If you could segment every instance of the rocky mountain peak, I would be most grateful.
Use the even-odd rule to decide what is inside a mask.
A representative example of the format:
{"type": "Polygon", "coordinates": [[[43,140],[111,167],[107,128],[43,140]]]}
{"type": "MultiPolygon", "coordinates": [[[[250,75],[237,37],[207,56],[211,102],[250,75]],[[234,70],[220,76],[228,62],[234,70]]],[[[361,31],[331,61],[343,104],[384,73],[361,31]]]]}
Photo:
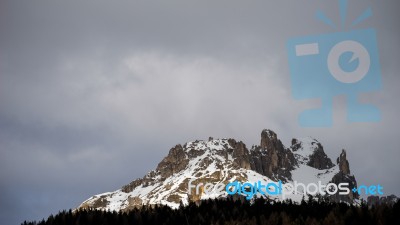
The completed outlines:
{"type": "Polygon", "coordinates": [[[340,155],[337,159],[337,163],[339,166],[340,171],[347,175],[350,174],[350,170],[349,163],[346,157],[346,150],[342,149],[342,151],[340,155]]]}
{"type": "Polygon", "coordinates": [[[178,145],[174,146],[176,147],[170,149],[168,156],[163,159],[158,165],[156,169],[156,171],[160,171],[161,177],[165,178],[170,176],[173,174],[185,169],[189,161],[183,148],[179,143],[178,145]]]}
{"type": "Polygon", "coordinates": [[[298,139],[294,138],[293,138],[291,142],[291,148],[293,152],[294,150],[294,152],[298,150],[302,147],[302,144],[298,139]]]}
{"type": "Polygon", "coordinates": [[[249,151],[244,143],[240,141],[238,143],[237,141],[233,139],[229,139],[228,141],[233,150],[232,152],[232,156],[234,160],[234,162],[239,168],[250,169],[251,169],[251,160],[249,151]]]}
{"type": "MultiPolygon", "coordinates": [[[[337,159],[337,163],[339,168],[339,172],[332,178],[331,182],[336,184],[343,183],[349,183],[349,188],[352,189],[358,185],[354,176],[350,174],[350,170],[349,163],[346,157],[346,150],[342,149],[342,151],[340,155],[337,159]]],[[[359,195],[356,191],[356,193],[350,192],[350,194],[348,195],[339,195],[337,194],[330,197],[335,201],[342,201],[351,202],[355,199],[359,197],[359,195]]]]}
{"type": "Polygon", "coordinates": [[[311,138],[305,138],[301,139],[292,139],[292,145],[290,148],[294,153],[296,158],[300,163],[304,163],[309,166],[318,169],[328,169],[333,167],[334,165],[329,157],[327,156],[321,143],[315,139],[311,138]]]}
{"type": "Polygon", "coordinates": [[[372,195],[367,197],[367,205],[370,207],[380,205],[382,204],[391,205],[395,204],[398,200],[400,200],[397,196],[393,195],[385,196],[374,196],[372,195]]]}
{"type": "Polygon", "coordinates": [[[292,180],[290,171],[294,169],[297,163],[293,154],[289,149],[285,148],[281,141],[278,138],[276,133],[270,130],[266,129],[261,132],[261,137],[260,146],[253,146],[251,153],[252,158],[251,167],[253,170],[274,180],[280,180],[287,181],[292,180]]]}
{"type": "MultiPolygon", "coordinates": [[[[168,155],[160,161],[156,169],[124,186],[119,190],[93,196],[81,204],[79,208],[95,208],[105,210],[129,210],[136,207],[140,207],[144,204],[152,205],[157,204],[163,204],[178,208],[180,203],[187,204],[191,201],[198,201],[209,198],[226,197],[226,194],[206,194],[203,188],[199,188],[199,193],[188,193],[188,183],[193,179],[193,185],[209,183],[215,185],[220,184],[225,185],[236,180],[240,182],[271,182],[280,180],[284,186],[294,181],[303,182],[316,182],[320,181],[326,184],[332,182],[337,184],[341,182],[349,182],[351,188],[357,185],[354,177],[350,173],[349,164],[346,158],[346,153],[344,149],[337,160],[338,166],[334,165],[324,151],[322,144],[313,138],[293,139],[290,147],[286,148],[278,138],[277,134],[270,130],[262,130],[260,145],[255,145],[249,150],[243,142],[232,139],[217,139],[211,138],[189,142],[183,145],[179,144],[169,150],[168,155]]],[[[351,202],[359,196],[351,193],[347,196],[331,196],[332,201],[344,201],[351,202]]],[[[302,194],[293,194],[290,198],[295,201],[301,201],[302,194]]],[[[280,197],[267,196],[269,198],[280,199],[280,197]]]]}
{"type": "Polygon", "coordinates": [[[261,134],[261,140],[260,145],[262,149],[278,149],[283,147],[282,143],[280,141],[277,137],[277,134],[274,132],[270,130],[266,129],[264,129],[261,134]]]}

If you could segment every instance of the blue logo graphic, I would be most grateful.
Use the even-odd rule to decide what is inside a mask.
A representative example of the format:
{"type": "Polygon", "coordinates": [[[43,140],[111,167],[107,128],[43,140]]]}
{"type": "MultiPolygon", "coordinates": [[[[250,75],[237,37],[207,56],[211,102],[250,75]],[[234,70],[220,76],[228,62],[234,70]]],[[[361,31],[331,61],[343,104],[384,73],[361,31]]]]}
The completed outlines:
{"type": "Polygon", "coordinates": [[[380,184],[377,185],[372,185],[368,186],[364,185],[360,185],[357,189],[355,186],[352,190],[353,193],[363,194],[370,195],[384,195],[383,188],[380,184]]]}
{"type": "Polygon", "coordinates": [[[246,195],[246,199],[249,200],[255,195],[258,193],[262,195],[267,195],[267,194],[272,196],[275,195],[281,195],[282,193],[282,182],[278,180],[278,183],[269,183],[265,185],[260,181],[256,183],[252,184],[247,182],[243,184],[237,181],[227,184],[225,189],[228,195],[242,194],[246,195]]]}
{"type": "MultiPolygon", "coordinates": [[[[356,99],[360,93],[367,92],[376,91],[381,89],[381,76],[377,43],[376,37],[376,33],[374,29],[365,29],[363,30],[353,30],[291,39],[287,43],[288,58],[289,62],[292,86],[292,95],[296,100],[300,100],[318,98],[323,102],[320,108],[306,110],[299,115],[299,122],[301,126],[308,127],[330,127],[333,123],[333,97],[339,95],[347,95],[347,118],[348,122],[379,122],[381,117],[379,109],[372,105],[362,104],[356,99]]],[[[347,9],[347,0],[339,0],[341,21],[341,27],[344,28],[347,9]]],[[[317,12],[317,18],[333,28],[336,28],[335,24],[322,12],[317,12]]],[[[371,9],[368,9],[352,23],[352,27],[356,25],[372,15],[371,9]]]]}

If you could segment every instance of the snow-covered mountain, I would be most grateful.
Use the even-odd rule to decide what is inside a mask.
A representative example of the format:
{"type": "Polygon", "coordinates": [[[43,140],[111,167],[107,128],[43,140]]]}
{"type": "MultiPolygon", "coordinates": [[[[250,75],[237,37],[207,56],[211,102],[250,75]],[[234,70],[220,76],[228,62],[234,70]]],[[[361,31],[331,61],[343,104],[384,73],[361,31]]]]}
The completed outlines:
{"type": "MultiPolygon", "coordinates": [[[[322,182],[322,184],[348,182],[350,189],[357,186],[354,176],[350,174],[350,169],[344,149],[334,164],[325,153],[322,145],[316,140],[312,138],[293,139],[290,147],[286,148],[272,130],[262,130],[260,145],[253,146],[249,151],[243,142],[232,139],[215,139],[211,138],[207,141],[199,140],[187,143],[183,145],[177,145],[170,150],[168,155],[160,162],[155,170],[151,171],[142,178],[137,179],[115,191],[96,195],[83,202],[78,208],[93,208],[105,210],[125,211],[144,205],[164,204],[174,208],[179,207],[180,203],[186,204],[190,201],[197,202],[204,199],[226,197],[227,192],[216,192],[206,193],[202,187],[197,195],[194,189],[188,192],[188,183],[192,179],[193,186],[200,183],[225,184],[235,181],[253,183],[259,181],[267,183],[271,182],[282,181],[283,191],[288,190],[288,185],[296,181],[306,184],[322,182]]],[[[334,201],[341,201],[352,202],[359,197],[351,192],[347,195],[335,195],[328,197],[334,201]]],[[[291,192],[288,196],[291,200],[300,202],[304,194],[291,192]]],[[[267,197],[273,200],[281,200],[281,195],[267,197]]]]}

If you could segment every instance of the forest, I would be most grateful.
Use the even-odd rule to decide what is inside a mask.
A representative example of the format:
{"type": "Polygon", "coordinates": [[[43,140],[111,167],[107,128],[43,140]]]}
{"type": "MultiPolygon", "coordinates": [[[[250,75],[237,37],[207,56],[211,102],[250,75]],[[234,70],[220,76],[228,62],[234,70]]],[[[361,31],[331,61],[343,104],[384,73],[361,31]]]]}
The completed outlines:
{"type": "Polygon", "coordinates": [[[365,225],[374,224],[383,225],[387,224],[400,225],[400,201],[390,205],[383,205],[369,206],[364,202],[357,206],[344,203],[336,203],[323,200],[317,200],[310,197],[306,200],[302,199],[301,203],[295,203],[290,200],[282,202],[272,202],[261,198],[256,199],[251,202],[240,199],[234,199],[230,197],[223,199],[213,199],[201,201],[200,203],[191,203],[185,206],[183,204],[177,209],[173,209],[167,206],[145,206],[125,212],[113,212],[90,209],[74,211],[62,211],[55,215],[51,215],[46,219],[39,221],[24,221],[21,225],[126,225],[130,224],[145,225],[153,224],[168,225],[198,225],[202,224],[213,225],[265,225],[351,225],[365,225]]]}

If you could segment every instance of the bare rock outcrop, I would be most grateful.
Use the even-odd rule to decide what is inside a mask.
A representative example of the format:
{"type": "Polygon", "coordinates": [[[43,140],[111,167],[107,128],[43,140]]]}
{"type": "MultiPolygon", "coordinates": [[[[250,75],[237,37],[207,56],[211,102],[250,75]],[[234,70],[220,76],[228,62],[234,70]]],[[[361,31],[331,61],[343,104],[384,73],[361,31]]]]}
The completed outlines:
{"type": "MultiPolygon", "coordinates": [[[[343,183],[348,183],[349,185],[349,189],[352,190],[353,188],[357,188],[357,183],[355,178],[354,175],[351,175],[350,170],[349,163],[346,157],[346,151],[343,149],[340,155],[337,159],[337,163],[339,167],[339,172],[333,177],[331,182],[336,184],[343,183]]],[[[354,199],[358,199],[360,195],[356,192],[350,191],[351,192],[347,195],[339,195],[339,192],[334,195],[330,195],[330,199],[337,202],[343,201],[346,202],[353,202],[354,199]]]]}
{"type": "Polygon", "coordinates": [[[276,133],[270,130],[263,130],[261,134],[261,139],[260,146],[254,146],[252,150],[252,169],[259,173],[269,177],[272,179],[286,181],[291,180],[291,175],[290,171],[294,169],[297,164],[293,154],[289,149],[285,148],[281,141],[278,138],[276,133]]]}

